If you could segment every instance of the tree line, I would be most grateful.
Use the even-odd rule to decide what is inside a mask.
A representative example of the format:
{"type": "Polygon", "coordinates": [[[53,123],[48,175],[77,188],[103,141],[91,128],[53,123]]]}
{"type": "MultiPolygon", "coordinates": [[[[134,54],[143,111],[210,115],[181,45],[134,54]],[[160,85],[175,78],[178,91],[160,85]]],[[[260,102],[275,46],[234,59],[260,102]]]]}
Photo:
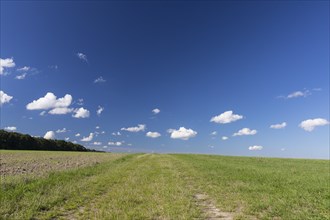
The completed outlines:
{"type": "Polygon", "coordinates": [[[39,137],[33,137],[27,134],[23,134],[15,132],[9,132],[4,130],[0,130],[0,149],[21,150],[39,150],[62,151],[97,151],[93,149],[88,149],[83,146],[79,144],[76,144],[62,140],[50,140],[39,137]]]}

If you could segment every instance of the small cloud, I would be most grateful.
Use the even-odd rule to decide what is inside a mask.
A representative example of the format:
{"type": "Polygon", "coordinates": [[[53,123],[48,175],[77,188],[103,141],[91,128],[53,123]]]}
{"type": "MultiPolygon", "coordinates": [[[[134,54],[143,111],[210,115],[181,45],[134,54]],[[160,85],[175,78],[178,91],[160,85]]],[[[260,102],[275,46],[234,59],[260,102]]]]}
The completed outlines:
{"type": "Polygon", "coordinates": [[[46,114],[46,111],[43,111],[38,115],[43,116],[46,114]]]}
{"type": "Polygon", "coordinates": [[[160,113],[160,109],[156,108],[151,111],[155,114],[159,114],[160,113]]]}
{"type": "Polygon", "coordinates": [[[187,140],[196,136],[197,134],[197,132],[191,129],[186,129],[185,127],[181,127],[177,130],[173,129],[168,129],[168,131],[167,132],[171,134],[171,138],[174,139],[176,139],[187,140]]]}
{"type": "Polygon", "coordinates": [[[113,132],[112,135],[115,136],[121,136],[121,134],[118,130],[118,132],[113,132]]]}
{"type": "Polygon", "coordinates": [[[252,130],[248,128],[244,128],[238,131],[238,132],[233,134],[233,136],[237,136],[250,135],[255,135],[257,132],[257,130],[252,130]]]}
{"type": "Polygon", "coordinates": [[[70,139],[71,138],[67,137],[66,136],[65,141],[69,141],[70,139]]]}
{"type": "Polygon", "coordinates": [[[112,141],[108,142],[108,145],[116,146],[120,146],[123,145],[123,142],[110,142],[112,141]]]}
{"type": "Polygon", "coordinates": [[[1,89],[0,94],[0,106],[6,103],[7,103],[11,102],[9,101],[14,97],[7,94],[3,91],[1,89]]]}
{"type": "Polygon", "coordinates": [[[92,134],[91,132],[88,137],[83,137],[81,140],[81,141],[86,142],[92,141],[92,140],[94,136],[93,132],[92,134]]]}
{"type": "Polygon", "coordinates": [[[122,131],[136,132],[143,131],[145,130],[146,126],[145,124],[139,124],[139,125],[135,127],[121,128],[122,131]]]}
{"type": "Polygon", "coordinates": [[[97,114],[99,117],[104,110],[104,107],[99,106],[98,105],[97,114]]]}
{"type": "Polygon", "coordinates": [[[7,126],[9,127],[5,127],[4,129],[10,131],[15,131],[18,129],[14,126],[7,126]]]}
{"type": "Polygon", "coordinates": [[[309,131],[310,132],[314,130],[316,128],[314,127],[320,126],[324,126],[329,124],[329,121],[325,120],[327,119],[320,118],[316,118],[314,119],[310,119],[302,121],[299,125],[299,127],[300,127],[306,131],[309,131]]]}
{"type": "Polygon", "coordinates": [[[102,145],[102,142],[93,142],[93,145],[102,145]]]}
{"type": "Polygon", "coordinates": [[[100,126],[97,126],[94,128],[99,129],[100,129],[100,126]]]}
{"type": "Polygon", "coordinates": [[[107,132],[103,131],[102,130],[101,134],[105,134],[107,132]]]}
{"type": "Polygon", "coordinates": [[[85,109],[82,107],[78,109],[75,109],[74,112],[75,114],[72,116],[75,118],[88,118],[90,114],[90,112],[86,109],[85,109]]]}
{"type": "Polygon", "coordinates": [[[152,138],[157,138],[161,136],[161,134],[157,132],[148,132],[147,131],[146,136],[152,138]]]}
{"type": "Polygon", "coordinates": [[[322,88],[314,88],[311,90],[316,91],[322,91],[322,88]]]}
{"type": "Polygon", "coordinates": [[[228,140],[228,137],[227,136],[223,136],[222,139],[223,140],[228,140]]]}
{"type": "Polygon", "coordinates": [[[87,56],[84,54],[79,52],[79,53],[76,54],[78,58],[86,62],[87,63],[88,63],[87,56]]]}
{"type": "Polygon", "coordinates": [[[26,78],[27,73],[22,73],[24,74],[18,75],[16,76],[15,79],[20,80],[22,80],[26,78]]]}
{"type": "Polygon", "coordinates": [[[49,65],[51,66],[47,66],[51,69],[57,70],[59,68],[58,65],[49,65]]]}
{"type": "Polygon", "coordinates": [[[45,135],[44,134],[44,139],[55,139],[55,132],[53,131],[47,131],[45,135]]]}
{"type": "Polygon", "coordinates": [[[288,99],[301,97],[305,97],[309,95],[311,93],[307,90],[303,91],[296,91],[292,93],[287,96],[288,99]]]}
{"type": "Polygon", "coordinates": [[[61,129],[59,129],[55,132],[58,133],[63,133],[67,132],[67,129],[65,128],[61,129]]]}
{"type": "Polygon", "coordinates": [[[250,146],[248,149],[251,151],[262,150],[263,148],[263,146],[253,145],[255,146],[250,146]]]}
{"type": "Polygon", "coordinates": [[[17,71],[21,72],[25,72],[30,70],[32,68],[28,66],[25,66],[21,68],[17,68],[17,71]]]}
{"type": "Polygon", "coordinates": [[[285,151],[286,149],[285,148],[281,148],[281,151],[285,151]]]}
{"type": "Polygon", "coordinates": [[[94,80],[94,83],[102,83],[106,82],[105,78],[104,80],[102,76],[101,76],[94,80]]]}
{"type": "Polygon", "coordinates": [[[0,58],[0,75],[5,75],[4,70],[6,68],[10,68],[15,67],[15,63],[13,59],[14,58],[8,58],[4,59],[0,58]]]}
{"type": "Polygon", "coordinates": [[[67,114],[73,112],[73,108],[59,107],[61,108],[55,108],[49,111],[48,113],[54,115],[60,115],[67,114]]]}
{"type": "Polygon", "coordinates": [[[77,137],[80,137],[81,135],[82,134],[78,133],[74,135],[77,137]]]}
{"type": "Polygon", "coordinates": [[[217,116],[212,117],[210,121],[211,122],[223,124],[231,123],[232,122],[242,119],[243,117],[242,115],[234,114],[233,115],[233,111],[227,111],[217,116]]]}
{"type": "Polygon", "coordinates": [[[214,131],[210,133],[210,135],[215,136],[217,135],[217,131],[214,131]]]}
{"type": "Polygon", "coordinates": [[[84,104],[84,101],[81,97],[79,100],[78,98],[77,105],[81,105],[80,106],[84,104]]]}
{"type": "Polygon", "coordinates": [[[284,121],[283,123],[271,125],[270,128],[275,129],[281,129],[286,127],[287,125],[286,121],[285,123],[284,121]]]}

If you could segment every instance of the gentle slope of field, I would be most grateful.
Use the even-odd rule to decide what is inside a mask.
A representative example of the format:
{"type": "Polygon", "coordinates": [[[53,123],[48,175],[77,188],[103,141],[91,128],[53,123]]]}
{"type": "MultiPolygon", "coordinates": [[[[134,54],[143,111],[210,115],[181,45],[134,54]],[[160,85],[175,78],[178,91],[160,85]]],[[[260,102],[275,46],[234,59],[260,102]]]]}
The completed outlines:
{"type": "Polygon", "coordinates": [[[28,161],[37,161],[50,157],[57,160],[56,164],[77,159],[88,161],[88,157],[93,158],[91,163],[85,162],[85,166],[68,166],[64,169],[51,171],[47,167],[45,171],[37,170],[43,175],[33,172],[5,173],[1,182],[1,219],[197,219],[205,219],[215,217],[214,219],[329,219],[330,198],[329,183],[329,161],[323,160],[278,159],[231,157],[200,155],[121,154],[81,153],[57,152],[49,155],[49,152],[17,151],[1,151],[1,169],[6,168],[25,165],[27,171],[32,163],[24,162],[24,157],[28,161]],[[18,162],[8,158],[16,154],[24,154],[18,162]],[[94,155],[99,155],[100,160],[96,161],[94,155]]]}

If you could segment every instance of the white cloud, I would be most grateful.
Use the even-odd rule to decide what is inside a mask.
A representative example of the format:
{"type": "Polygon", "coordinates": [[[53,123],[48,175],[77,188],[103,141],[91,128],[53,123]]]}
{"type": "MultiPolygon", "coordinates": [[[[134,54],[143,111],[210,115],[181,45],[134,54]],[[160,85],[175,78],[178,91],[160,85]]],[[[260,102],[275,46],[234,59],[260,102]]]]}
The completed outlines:
{"type": "Polygon", "coordinates": [[[100,116],[103,111],[104,111],[104,107],[98,106],[97,112],[96,110],[98,116],[100,116]]]}
{"type": "Polygon", "coordinates": [[[213,131],[213,133],[212,131],[210,135],[214,136],[217,135],[217,131],[213,131]]]}
{"type": "Polygon", "coordinates": [[[288,99],[301,97],[305,97],[309,95],[310,95],[310,94],[309,90],[304,90],[306,91],[297,91],[293,92],[288,95],[287,96],[286,98],[288,99]]]}
{"type": "Polygon", "coordinates": [[[93,145],[102,145],[102,142],[93,142],[93,145]]]}
{"type": "Polygon", "coordinates": [[[217,116],[212,117],[210,121],[211,122],[219,123],[221,124],[225,124],[229,123],[242,119],[243,117],[242,115],[234,114],[233,115],[233,111],[227,111],[217,116]]]}
{"type": "Polygon", "coordinates": [[[233,134],[233,136],[237,136],[250,135],[255,135],[257,132],[257,130],[252,130],[248,128],[244,128],[242,129],[237,132],[233,134]]]}
{"type": "Polygon", "coordinates": [[[253,145],[255,146],[250,146],[248,149],[252,151],[258,150],[262,150],[263,148],[263,146],[253,145]]]}
{"type": "Polygon", "coordinates": [[[43,116],[46,114],[46,111],[43,111],[38,115],[43,116]]]}
{"type": "Polygon", "coordinates": [[[155,114],[159,114],[160,113],[160,109],[156,108],[151,111],[155,114]]]}
{"type": "Polygon", "coordinates": [[[44,136],[45,139],[55,139],[55,132],[53,131],[47,131],[45,135],[44,136]]]}
{"type": "Polygon", "coordinates": [[[88,118],[90,114],[90,113],[86,108],[85,110],[82,106],[81,108],[77,109],[74,110],[75,115],[74,113],[73,117],[78,118],[88,118]]]}
{"type": "Polygon", "coordinates": [[[59,115],[71,113],[73,110],[73,108],[69,108],[63,107],[64,108],[60,107],[62,108],[55,108],[49,111],[48,113],[54,115],[59,115]]]}
{"type": "Polygon", "coordinates": [[[1,89],[0,94],[0,105],[7,103],[11,102],[9,101],[14,97],[7,94],[3,91],[1,89]]]}
{"type": "Polygon", "coordinates": [[[100,129],[100,126],[97,126],[94,128],[99,129],[100,129]]]}
{"type": "Polygon", "coordinates": [[[271,125],[270,128],[277,129],[281,129],[286,127],[287,125],[286,121],[285,123],[284,121],[283,123],[271,125]]]}
{"type": "Polygon", "coordinates": [[[223,140],[228,140],[228,137],[227,136],[223,136],[222,139],[223,140]]]}
{"type": "Polygon", "coordinates": [[[69,141],[70,139],[71,138],[67,137],[66,136],[65,141],[69,141]]]}
{"type": "Polygon", "coordinates": [[[7,126],[9,127],[5,127],[4,129],[10,131],[15,131],[18,129],[14,126],[7,126]]]}
{"type": "Polygon", "coordinates": [[[306,131],[309,131],[310,132],[314,130],[316,128],[314,127],[320,126],[324,126],[329,124],[329,121],[325,120],[327,119],[320,118],[316,118],[314,119],[310,119],[302,121],[299,125],[299,127],[300,127],[306,131]]]}
{"type": "Polygon", "coordinates": [[[157,138],[161,136],[161,134],[157,132],[148,132],[147,131],[146,136],[152,138],[157,138]]]}
{"type": "Polygon", "coordinates": [[[88,142],[92,140],[94,136],[93,132],[92,134],[91,132],[88,137],[83,137],[81,140],[81,141],[86,142],[88,142]]]}
{"type": "Polygon", "coordinates": [[[79,52],[79,53],[76,54],[79,59],[83,60],[87,63],[88,62],[87,57],[85,54],[79,52]]]}
{"type": "Polygon", "coordinates": [[[25,78],[27,74],[28,73],[24,73],[20,75],[18,75],[14,78],[20,80],[26,79],[25,78]]]}
{"type": "Polygon", "coordinates": [[[84,103],[84,101],[81,97],[79,100],[78,98],[77,105],[83,105],[84,103]]]}
{"type": "Polygon", "coordinates": [[[108,142],[108,145],[119,146],[123,145],[123,142],[110,142],[112,141],[108,142]]]}
{"type": "Polygon", "coordinates": [[[104,80],[102,76],[101,76],[94,80],[94,83],[102,83],[106,82],[105,78],[104,80]]]}
{"type": "Polygon", "coordinates": [[[55,132],[58,133],[63,133],[67,132],[66,128],[62,128],[64,129],[59,129],[55,132]]]}
{"type": "Polygon", "coordinates": [[[31,102],[32,103],[27,104],[26,108],[29,110],[44,110],[56,108],[66,108],[70,105],[72,101],[72,97],[70,94],[66,94],[63,98],[57,98],[53,93],[49,92],[45,95],[45,96],[31,102]]]}
{"type": "Polygon", "coordinates": [[[181,127],[177,130],[173,129],[168,129],[168,133],[172,134],[171,135],[171,138],[174,139],[188,140],[189,139],[196,136],[197,134],[197,132],[191,129],[186,129],[185,127],[181,127]]]}
{"type": "Polygon", "coordinates": [[[115,136],[121,136],[121,133],[119,132],[113,132],[112,135],[115,136]]]}
{"type": "Polygon", "coordinates": [[[4,75],[5,74],[4,71],[5,68],[10,68],[15,67],[15,62],[14,64],[13,58],[8,58],[4,59],[0,58],[0,75],[4,75]]]}
{"type": "Polygon", "coordinates": [[[80,135],[82,134],[78,133],[74,135],[77,137],[82,136],[80,135]]]}
{"type": "Polygon", "coordinates": [[[143,131],[145,130],[146,126],[145,124],[139,124],[139,125],[135,127],[121,128],[122,131],[136,132],[143,131]]]}
{"type": "Polygon", "coordinates": [[[25,72],[30,70],[30,67],[29,66],[25,66],[21,68],[17,68],[17,71],[21,72],[25,72]]]}

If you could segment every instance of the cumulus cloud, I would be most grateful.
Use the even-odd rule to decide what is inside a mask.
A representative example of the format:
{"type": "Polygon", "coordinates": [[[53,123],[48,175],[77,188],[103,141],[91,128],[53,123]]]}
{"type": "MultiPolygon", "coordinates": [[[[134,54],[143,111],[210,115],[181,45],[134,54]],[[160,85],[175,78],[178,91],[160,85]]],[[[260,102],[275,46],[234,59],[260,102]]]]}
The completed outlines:
{"type": "Polygon", "coordinates": [[[16,76],[15,79],[20,80],[22,80],[26,78],[27,73],[22,73],[24,74],[18,75],[16,76]]]}
{"type": "Polygon", "coordinates": [[[55,132],[58,133],[63,133],[67,132],[67,129],[65,128],[61,129],[59,129],[55,132]]]}
{"type": "Polygon", "coordinates": [[[250,135],[255,135],[257,132],[257,130],[252,130],[248,128],[244,128],[242,129],[237,132],[233,134],[233,136],[237,136],[250,135]]]}
{"type": "Polygon", "coordinates": [[[300,127],[306,131],[309,131],[310,132],[314,130],[316,128],[314,127],[320,126],[324,126],[329,124],[329,121],[325,120],[327,119],[320,118],[316,118],[314,119],[310,119],[302,121],[299,125],[299,127],[300,127]]]}
{"type": "Polygon", "coordinates": [[[70,105],[72,101],[72,97],[70,94],[66,94],[63,98],[57,98],[52,92],[48,92],[45,96],[31,102],[32,103],[27,104],[26,108],[29,110],[44,110],[56,108],[66,108],[70,105]]]}
{"type": "Polygon", "coordinates": [[[99,77],[93,81],[95,82],[93,83],[103,83],[107,81],[101,76],[99,77]]]}
{"type": "Polygon", "coordinates": [[[98,105],[97,114],[99,117],[104,110],[104,107],[99,106],[98,105]]]}
{"type": "Polygon", "coordinates": [[[82,134],[78,133],[74,135],[77,137],[82,136],[80,135],[82,134]]]}
{"type": "Polygon", "coordinates": [[[232,122],[242,119],[243,117],[242,115],[234,114],[233,115],[233,111],[227,111],[217,116],[212,117],[210,121],[211,122],[223,124],[231,123],[232,122]]]}
{"type": "Polygon", "coordinates": [[[286,121],[285,123],[284,121],[283,123],[271,125],[270,128],[277,129],[281,129],[286,127],[287,125],[286,121]]]}
{"type": "Polygon", "coordinates": [[[45,139],[55,139],[55,132],[53,131],[47,131],[45,135],[44,136],[45,139]]]}
{"type": "Polygon", "coordinates": [[[248,149],[252,151],[261,150],[263,149],[263,146],[253,145],[255,146],[250,146],[248,149]]]}
{"type": "Polygon", "coordinates": [[[76,54],[78,58],[86,62],[87,63],[88,63],[87,56],[84,54],[80,52],[79,52],[76,54]]]}
{"type": "Polygon", "coordinates": [[[7,126],[9,127],[5,127],[4,129],[10,131],[15,131],[18,129],[14,126],[7,126]]]}
{"type": "Polygon", "coordinates": [[[157,138],[161,136],[161,134],[157,132],[148,132],[147,131],[146,136],[152,138],[157,138]]]}
{"type": "Polygon", "coordinates": [[[21,72],[25,72],[30,70],[31,68],[29,66],[25,66],[21,68],[17,68],[17,71],[21,72]]]}
{"type": "Polygon", "coordinates": [[[74,114],[73,117],[76,118],[88,118],[90,114],[90,113],[86,108],[85,110],[82,106],[81,108],[77,109],[74,110],[74,114]]]}
{"type": "Polygon", "coordinates": [[[186,129],[185,127],[181,127],[177,130],[173,129],[168,129],[168,133],[170,133],[172,139],[176,139],[187,140],[196,136],[197,134],[197,132],[191,129],[186,129]]]}
{"type": "Polygon", "coordinates": [[[4,59],[0,58],[0,75],[5,75],[4,70],[6,68],[10,68],[15,67],[15,63],[13,59],[14,58],[8,58],[4,59]]]}
{"type": "Polygon", "coordinates": [[[1,89],[0,94],[0,106],[6,103],[7,103],[11,102],[9,101],[14,97],[7,94],[3,91],[1,89]]]}
{"type": "Polygon", "coordinates": [[[123,145],[123,142],[118,142],[120,141],[116,142],[110,142],[112,141],[108,142],[108,145],[119,146],[123,145]]]}
{"type": "Polygon", "coordinates": [[[143,131],[145,130],[146,126],[145,124],[139,124],[139,125],[135,127],[121,128],[122,131],[136,132],[143,131]]]}
{"type": "Polygon", "coordinates": [[[228,137],[227,136],[223,136],[222,139],[223,140],[228,140],[228,137]]]}
{"type": "Polygon", "coordinates": [[[85,137],[82,138],[81,141],[86,142],[92,141],[92,140],[94,136],[94,134],[92,133],[90,133],[89,136],[85,137]]]}
{"type": "Polygon", "coordinates": [[[160,113],[160,109],[156,108],[151,111],[155,114],[159,114],[160,113]]]}

